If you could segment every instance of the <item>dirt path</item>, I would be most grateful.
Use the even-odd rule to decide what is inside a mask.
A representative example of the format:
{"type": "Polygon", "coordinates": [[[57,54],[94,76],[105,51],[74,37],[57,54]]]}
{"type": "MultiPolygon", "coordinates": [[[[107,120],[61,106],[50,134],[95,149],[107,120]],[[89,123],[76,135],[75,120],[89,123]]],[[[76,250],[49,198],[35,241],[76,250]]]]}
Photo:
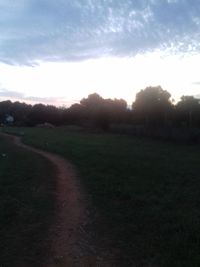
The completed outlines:
{"type": "Polygon", "coordinates": [[[90,243],[88,235],[84,229],[88,222],[88,212],[86,202],[84,198],[84,195],[81,191],[80,185],[76,179],[75,171],[73,166],[60,156],[34,148],[26,145],[22,143],[19,137],[9,135],[5,135],[10,138],[14,144],[28,150],[38,154],[49,160],[56,168],[56,174],[57,187],[55,192],[57,205],[55,221],[50,232],[50,242],[52,242],[52,254],[49,258],[45,267],[52,267],[61,266],[65,267],[78,266],[84,267],[97,266],[108,266],[101,263],[99,263],[95,255],[96,254],[94,246],[90,243]]]}

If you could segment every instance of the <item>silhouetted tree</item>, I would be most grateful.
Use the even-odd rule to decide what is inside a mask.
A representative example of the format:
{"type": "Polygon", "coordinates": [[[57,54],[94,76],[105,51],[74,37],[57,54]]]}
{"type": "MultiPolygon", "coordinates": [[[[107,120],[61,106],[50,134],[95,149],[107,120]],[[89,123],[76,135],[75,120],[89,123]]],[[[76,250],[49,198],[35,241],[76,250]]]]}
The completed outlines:
{"type": "Polygon", "coordinates": [[[45,109],[45,105],[41,104],[35,104],[32,108],[29,114],[28,119],[28,123],[32,126],[46,122],[45,109]]]}
{"type": "MultiPolygon", "coordinates": [[[[180,101],[175,106],[170,99],[171,95],[168,91],[164,90],[159,86],[154,87],[150,86],[137,93],[135,101],[132,105],[132,110],[128,110],[126,101],[122,99],[105,99],[96,93],[88,95],[88,97],[81,100],[79,104],[74,104],[69,108],[58,108],[52,105],[37,104],[33,106],[25,103],[6,101],[0,102],[0,121],[1,123],[5,122],[5,118],[9,116],[14,116],[14,125],[24,125],[33,126],[47,122],[55,125],[68,124],[74,124],[108,130],[112,123],[112,130],[121,128],[141,134],[147,132],[148,135],[152,136],[160,131],[161,134],[168,133],[169,137],[173,135],[173,131],[180,130],[170,127],[163,129],[160,126],[184,125],[191,128],[187,133],[194,130],[197,133],[195,127],[200,127],[200,99],[197,99],[192,96],[182,96],[180,101]],[[160,130],[156,127],[156,131],[154,131],[154,127],[148,129],[143,125],[151,126],[159,126],[160,130]],[[140,122],[142,127],[133,127],[133,124],[140,122]],[[127,124],[131,122],[132,126],[127,124]],[[122,123],[126,125],[118,125],[122,123]],[[132,127],[132,129],[126,127],[132,127]]],[[[179,132],[177,138],[181,137],[179,132]]]]}
{"type": "Polygon", "coordinates": [[[62,120],[64,124],[83,124],[83,123],[85,119],[85,107],[83,105],[79,104],[73,104],[70,108],[66,109],[63,110],[62,115],[62,120]]]}
{"type": "Polygon", "coordinates": [[[136,99],[134,103],[132,104],[132,108],[135,114],[139,120],[144,122],[147,125],[160,125],[165,123],[167,119],[170,109],[171,111],[172,104],[170,101],[171,94],[167,91],[162,89],[160,85],[155,87],[148,87],[136,94],[136,99]]]}
{"type": "Polygon", "coordinates": [[[46,122],[56,125],[60,125],[61,123],[61,119],[62,115],[61,113],[61,109],[58,108],[52,105],[47,105],[45,108],[45,122],[46,122]]]}
{"type": "Polygon", "coordinates": [[[27,119],[32,108],[32,106],[25,103],[21,103],[17,101],[17,102],[12,103],[11,109],[10,110],[10,114],[14,117],[15,121],[15,124],[19,126],[19,125],[24,126],[27,124],[27,119]]]}
{"type": "Polygon", "coordinates": [[[182,96],[180,101],[177,103],[176,108],[176,117],[178,120],[178,122],[184,124],[189,127],[195,126],[199,126],[200,124],[200,100],[195,98],[192,96],[182,96]]]}
{"type": "Polygon", "coordinates": [[[5,118],[6,114],[10,114],[12,106],[12,102],[9,100],[5,101],[0,102],[0,122],[3,123],[5,118]]]}
{"type": "Polygon", "coordinates": [[[93,126],[100,128],[104,130],[108,130],[111,122],[118,122],[122,120],[124,118],[127,107],[127,104],[125,100],[121,99],[113,99],[115,100],[109,99],[105,99],[103,98],[99,95],[95,93],[89,95],[88,98],[85,98],[80,101],[81,105],[85,108],[85,112],[86,116],[93,126]]]}
{"type": "Polygon", "coordinates": [[[113,99],[115,100],[109,99],[105,99],[104,102],[104,107],[107,112],[107,116],[108,116],[111,123],[119,123],[125,121],[127,113],[127,102],[125,100],[121,99],[113,99]]]}
{"type": "Polygon", "coordinates": [[[103,99],[99,94],[95,93],[88,95],[88,97],[87,98],[83,98],[80,102],[80,104],[81,104],[91,110],[98,110],[102,105],[104,100],[103,99]]]}
{"type": "Polygon", "coordinates": [[[104,100],[101,96],[96,93],[92,94],[89,94],[87,98],[83,98],[80,102],[81,105],[85,108],[86,112],[87,123],[93,127],[98,128],[102,128],[100,129],[107,130],[109,127],[109,119],[106,115],[105,104],[104,100]]]}
{"type": "Polygon", "coordinates": [[[60,125],[62,116],[61,111],[61,110],[52,105],[37,104],[33,106],[30,112],[28,117],[28,121],[29,125],[35,125],[47,122],[48,123],[54,124],[56,125],[60,125]]]}

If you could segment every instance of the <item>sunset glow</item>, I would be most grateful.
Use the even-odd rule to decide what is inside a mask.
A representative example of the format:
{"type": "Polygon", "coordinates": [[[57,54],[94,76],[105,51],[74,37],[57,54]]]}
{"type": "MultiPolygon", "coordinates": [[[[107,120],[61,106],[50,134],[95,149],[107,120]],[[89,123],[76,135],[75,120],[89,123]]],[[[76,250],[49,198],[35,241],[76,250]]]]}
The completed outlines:
{"type": "Polygon", "coordinates": [[[191,95],[198,96],[200,92],[200,80],[198,71],[200,67],[200,16],[200,6],[196,0],[190,2],[178,0],[174,1],[123,1],[102,1],[98,0],[72,1],[47,1],[19,0],[16,4],[13,0],[4,1],[0,0],[1,33],[0,40],[0,100],[8,99],[36,103],[40,102],[45,103],[68,106],[91,93],[96,92],[106,98],[124,98],[130,105],[134,99],[136,93],[147,86],[161,85],[163,89],[168,90],[176,101],[183,95],[191,95]]]}
{"type": "Polygon", "coordinates": [[[81,62],[39,62],[35,67],[25,66],[13,66],[2,64],[0,65],[1,77],[1,99],[7,99],[8,97],[14,100],[26,101],[31,103],[38,102],[42,102],[58,105],[70,105],[91,93],[96,92],[106,98],[123,98],[130,104],[134,101],[135,95],[139,90],[151,85],[161,85],[164,89],[169,91],[177,101],[181,95],[198,95],[200,86],[198,83],[200,63],[200,55],[176,56],[166,55],[159,51],[138,55],[132,58],[105,58],[89,60],[81,62]]]}

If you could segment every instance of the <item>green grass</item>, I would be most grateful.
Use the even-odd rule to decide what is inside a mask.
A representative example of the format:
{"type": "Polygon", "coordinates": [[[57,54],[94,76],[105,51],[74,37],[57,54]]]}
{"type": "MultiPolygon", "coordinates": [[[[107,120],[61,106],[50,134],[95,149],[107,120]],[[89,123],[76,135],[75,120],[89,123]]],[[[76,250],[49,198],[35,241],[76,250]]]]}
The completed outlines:
{"type": "Polygon", "coordinates": [[[0,244],[0,267],[42,266],[50,253],[50,245],[48,241],[48,230],[54,215],[54,199],[50,192],[54,189],[55,182],[52,175],[53,167],[46,160],[39,156],[13,145],[7,138],[0,136],[0,235],[1,239],[0,244]]]}
{"type": "Polygon", "coordinates": [[[24,142],[59,154],[67,158],[76,165],[80,173],[80,178],[101,218],[97,227],[97,236],[102,246],[111,247],[117,254],[121,266],[137,266],[182,267],[195,267],[200,266],[200,153],[199,147],[173,144],[124,136],[104,134],[90,134],[85,132],[69,130],[65,128],[46,129],[32,128],[21,129],[11,128],[8,130],[19,134],[23,132],[23,138],[24,142]]]}

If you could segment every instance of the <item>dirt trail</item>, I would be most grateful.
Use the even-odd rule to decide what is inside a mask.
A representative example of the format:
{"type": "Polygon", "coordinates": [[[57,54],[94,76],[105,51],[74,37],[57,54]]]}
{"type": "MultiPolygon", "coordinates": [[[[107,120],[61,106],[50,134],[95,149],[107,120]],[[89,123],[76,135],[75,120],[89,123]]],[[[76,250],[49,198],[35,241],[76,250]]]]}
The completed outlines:
{"type": "Polygon", "coordinates": [[[60,156],[34,148],[26,145],[22,143],[19,137],[9,135],[5,135],[10,138],[14,144],[45,157],[47,159],[56,167],[56,173],[57,185],[55,194],[57,203],[56,216],[55,221],[50,232],[50,240],[52,243],[52,248],[53,252],[44,267],[49,267],[64,266],[62,267],[81,266],[85,267],[94,266],[108,266],[104,263],[97,263],[97,258],[93,256],[96,254],[94,246],[89,243],[87,234],[84,229],[84,226],[87,225],[87,219],[88,212],[86,202],[78,182],[76,179],[75,171],[72,165],[60,156]],[[94,255],[90,256],[90,251],[94,255]]]}

